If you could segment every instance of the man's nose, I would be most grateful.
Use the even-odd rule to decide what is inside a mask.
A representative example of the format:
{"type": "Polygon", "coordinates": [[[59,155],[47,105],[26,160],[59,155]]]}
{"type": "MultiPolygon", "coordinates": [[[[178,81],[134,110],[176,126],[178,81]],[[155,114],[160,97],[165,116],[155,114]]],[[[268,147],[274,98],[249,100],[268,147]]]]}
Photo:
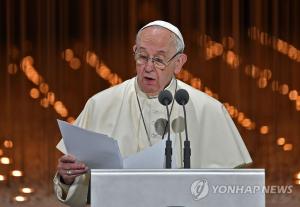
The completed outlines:
{"type": "Polygon", "coordinates": [[[145,65],[145,71],[147,72],[151,72],[151,71],[155,70],[155,68],[153,60],[150,58],[149,58],[145,65]]]}

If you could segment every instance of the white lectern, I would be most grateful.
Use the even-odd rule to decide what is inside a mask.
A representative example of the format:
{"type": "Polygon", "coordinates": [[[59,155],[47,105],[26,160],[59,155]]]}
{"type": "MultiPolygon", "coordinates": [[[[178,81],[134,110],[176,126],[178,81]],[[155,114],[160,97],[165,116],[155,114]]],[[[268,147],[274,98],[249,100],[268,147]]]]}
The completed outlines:
{"type": "Polygon", "coordinates": [[[94,207],[185,207],[200,207],[204,206],[215,207],[265,207],[265,171],[262,169],[223,169],[183,169],[139,170],[127,170],[91,170],[91,206],[94,207]]]}

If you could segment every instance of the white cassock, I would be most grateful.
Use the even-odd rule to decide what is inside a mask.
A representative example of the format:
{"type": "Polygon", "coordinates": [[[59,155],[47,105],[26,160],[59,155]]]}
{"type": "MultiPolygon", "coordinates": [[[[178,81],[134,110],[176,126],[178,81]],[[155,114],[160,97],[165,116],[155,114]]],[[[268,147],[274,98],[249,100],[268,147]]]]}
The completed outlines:
{"type": "MultiPolygon", "coordinates": [[[[105,134],[117,140],[119,145],[122,156],[127,156],[138,152],[161,140],[162,127],[159,120],[167,119],[166,110],[165,106],[161,105],[156,97],[149,97],[139,89],[136,78],[134,77],[114,87],[106,89],[90,98],[86,104],[84,109],[76,120],[75,125],[86,129],[105,134]],[[139,109],[138,101],[140,104],[142,112],[139,109]],[[142,116],[144,116],[145,126],[143,121],[142,116]]],[[[232,168],[253,162],[239,133],[231,118],[223,105],[215,99],[200,91],[174,78],[166,89],[170,91],[174,96],[176,90],[181,89],[186,89],[190,96],[189,101],[186,106],[188,134],[191,145],[191,168],[232,168]]],[[[54,182],[54,186],[56,194],[59,200],[71,206],[82,206],[86,203],[89,175],[85,174],[76,178],[74,182],[71,186],[67,186],[59,182],[59,177],[55,175],[54,182]]],[[[171,136],[175,137],[175,159],[179,168],[183,167],[182,147],[185,139],[185,133],[182,126],[183,108],[174,101],[171,113],[170,123],[171,125],[171,136]]],[[[66,152],[62,139],[56,147],[65,154],[66,152]]]]}

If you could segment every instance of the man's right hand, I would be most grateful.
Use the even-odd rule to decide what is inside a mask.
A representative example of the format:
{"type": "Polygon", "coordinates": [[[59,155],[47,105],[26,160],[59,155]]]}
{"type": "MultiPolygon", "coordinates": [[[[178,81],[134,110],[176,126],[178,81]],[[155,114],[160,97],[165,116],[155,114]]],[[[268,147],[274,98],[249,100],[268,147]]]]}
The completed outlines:
{"type": "Polygon", "coordinates": [[[58,159],[57,171],[60,176],[64,184],[71,185],[74,181],[76,177],[81,175],[87,172],[88,170],[88,168],[84,163],[77,161],[75,157],[70,155],[65,155],[58,159]]]}

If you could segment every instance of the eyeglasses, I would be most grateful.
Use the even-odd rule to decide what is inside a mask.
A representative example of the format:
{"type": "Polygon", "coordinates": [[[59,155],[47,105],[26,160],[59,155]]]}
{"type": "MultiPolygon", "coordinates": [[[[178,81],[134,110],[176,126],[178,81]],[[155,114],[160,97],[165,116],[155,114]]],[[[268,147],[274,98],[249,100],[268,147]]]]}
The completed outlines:
{"type": "Polygon", "coordinates": [[[156,69],[164,70],[169,64],[171,60],[175,58],[178,54],[182,53],[183,52],[179,51],[174,55],[167,61],[165,62],[160,58],[156,57],[152,57],[152,58],[148,56],[141,53],[139,53],[135,51],[133,55],[134,55],[135,60],[137,64],[141,65],[145,65],[150,59],[156,69]]]}

